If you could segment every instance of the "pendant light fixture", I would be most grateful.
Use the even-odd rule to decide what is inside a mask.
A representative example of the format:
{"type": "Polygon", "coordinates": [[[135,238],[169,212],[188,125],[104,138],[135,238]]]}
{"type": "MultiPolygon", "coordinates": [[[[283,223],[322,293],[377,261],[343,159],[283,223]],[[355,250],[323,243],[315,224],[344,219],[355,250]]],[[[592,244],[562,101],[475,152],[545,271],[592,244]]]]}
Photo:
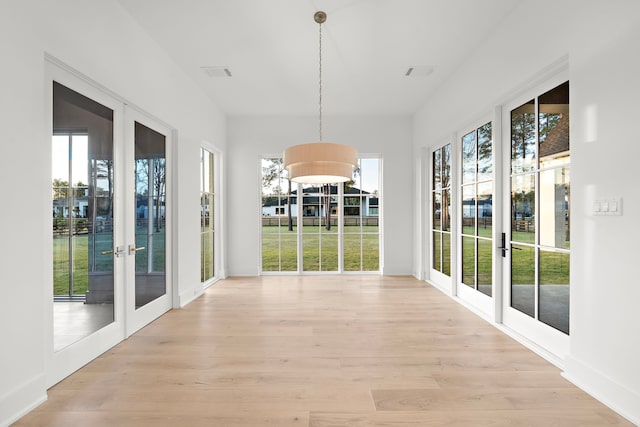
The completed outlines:
{"type": "Polygon", "coordinates": [[[319,11],[314,14],[314,21],[319,24],[319,142],[296,145],[285,149],[283,157],[284,165],[288,172],[290,180],[298,183],[319,184],[345,182],[352,179],[353,172],[357,165],[357,152],[355,148],[345,145],[322,141],[322,29],[322,25],[326,20],[326,12],[319,11]]]}

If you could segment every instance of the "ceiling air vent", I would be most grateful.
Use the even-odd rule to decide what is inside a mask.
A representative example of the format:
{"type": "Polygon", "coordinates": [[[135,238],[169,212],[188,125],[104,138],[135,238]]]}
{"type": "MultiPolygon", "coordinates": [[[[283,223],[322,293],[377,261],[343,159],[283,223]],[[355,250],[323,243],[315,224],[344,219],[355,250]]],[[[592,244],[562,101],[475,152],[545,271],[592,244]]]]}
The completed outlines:
{"type": "Polygon", "coordinates": [[[228,67],[226,66],[205,66],[200,68],[205,72],[207,76],[212,77],[232,77],[232,75],[228,67]]]}
{"type": "Polygon", "coordinates": [[[430,75],[434,72],[434,67],[432,66],[411,66],[406,70],[405,75],[405,76],[410,77],[426,77],[430,75]]]}

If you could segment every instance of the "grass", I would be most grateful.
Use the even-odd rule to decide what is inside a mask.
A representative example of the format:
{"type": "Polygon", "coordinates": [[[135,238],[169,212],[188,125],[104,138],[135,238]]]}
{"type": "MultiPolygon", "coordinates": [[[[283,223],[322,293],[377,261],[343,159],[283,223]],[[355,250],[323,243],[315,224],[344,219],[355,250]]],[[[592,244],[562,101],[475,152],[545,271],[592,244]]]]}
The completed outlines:
{"type": "MultiPolygon", "coordinates": [[[[363,226],[361,230],[360,226],[344,226],[344,271],[379,271],[379,226],[363,226]]],[[[330,230],[317,226],[305,226],[302,233],[303,259],[302,271],[338,271],[338,230],[336,226],[330,230]]],[[[262,271],[297,271],[297,226],[291,231],[285,226],[262,226],[262,271]]]]}
{"type": "MultiPolygon", "coordinates": [[[[84,295],[88,289],[90,274],[90,252],[89,248],[90,238],[89,234],[72,235],[73,266],[72,271],[73,295],[84,295]]],[[[69,235],[54,235],[53,242],[53,284],[55,296],[69,296],[69,235]]],[[[111,233],[100,233],[95,235],[95,265],[91,273],[113,273],[113,255],[100,252],[113,250],[111,233]]],[[[148,240],[145,227],[139,227],[136,234],[136,246],[147,248],[136,253],[136,273],[146,273],[148,265],[148,240]]],[[[164,271],[165,259],[164,240],[164,228],[158,233],[153,233],[153,248],[154,252],[152,271],[157,272],[164,271]]]]}
{"type": "MultiPolygon", "coordinates": [[[[344,226],[344,271],[379,271],[379,230],[377,226],[363,226],[361,234],[359,226],[344,226]]],[[[263,226],[262,231],[262,271],[297,271],[297,228],[290,232],[287,227],[263,226]]],[[[308,226],[303,229],[303,271],[338,271],[338,240],[337,227],[328,232],[324,227],[308,226]]],[[[569,284],[569,254],[542,250],[539,255],[540,269],[540,284],[569,284]]],[[[74,254],[73,277],[73,294],[83,294],[87,291],[89,279],[89,235],[73,235],[72,242],[74,254]]],[[[69,295],[69,275],[68,240],[66,236],[54,236],[54,295],[69,295]]],[[[532,248],[520,245],[521,250],[511,250],[513,285],[535,283],[534,270],[535,254],[532,248]]],[[[479,239],[477,285],[491,284],[492,243],[479,239]]],[[[111,250],[110,234],[97,234],[96,239],[96,272],[113,272],[113,258],[111,254],[102,255],[100,251],[111,250]]],[[[470,285],[476,284],[474,260],[475,248],[472,242],[473,238],[466,237],[463,246],[463,283],[470,285]]],[[[154,234],[154,271],[164,271],[164,234],[154,234]]],[[[136,254],[137,272],[147,272],[147,251],[141,251],[136,254]]],[[[444,244],[443,274],[450,274],[450,245],[444,244]]],[[[522,232],[513,239],[525,243],[533,240],[532,233],[522,232]]],[[[146,246],[146,235],[142,233],[136,236],[137,246],[146,246]]],[[[207,259],[212,259],[209,249],[205,249],[207,259]]],[[[434,254],[439,261],[441,253],[438,249],[434,254]]],[[[445,233],[446,244],[451,236],[445,233]]],[[[204,267],[208,270],[213,267],[207,263],[204,267]]]]}

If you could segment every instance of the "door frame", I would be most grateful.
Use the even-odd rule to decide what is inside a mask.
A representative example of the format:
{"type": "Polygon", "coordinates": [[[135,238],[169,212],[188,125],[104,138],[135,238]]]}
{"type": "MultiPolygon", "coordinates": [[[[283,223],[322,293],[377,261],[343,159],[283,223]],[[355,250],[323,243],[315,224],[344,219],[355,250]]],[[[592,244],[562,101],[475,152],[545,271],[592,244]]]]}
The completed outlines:
{"type": "MultiPolygon", "coordinates": [[[[102,328],[57,351],[54,351],[53,312],[53,289],[52,282],[47,282],[44,307],[49,326],[46,331],[45,358],[46,387],[51,387],[87,363],[125,339],[124,314],[124,266],[122,257],[114,257],[114,321],[102,328]]],[[[92,82],[84,76],[51,56],[45,55],[46,112],[46,134],[50,145],[53,123],[53,81],[57,82],[113,110],[113,146],[114,168],[114,194],[121,194],[124,188],[117,171],[123,167],[121,162],[123,147],[122,132],[117,131],[122,128],[124,117],[124,110],[122,101],[92,82]]],[[[114,200],[114,229],[113,234],[114,248],[123,240],[123,225],[121,220],[123,213],[123,205],[117,195],[114,200]]],[[[49,271],[53,271],[52,257],[53,253],[51,248],[45,265],[49,271]]],[[[47,229],[50,248],[54,247],[49,225],[47,229]]],[[[51,169],[46,176],[51,177],[51,169]]]]}

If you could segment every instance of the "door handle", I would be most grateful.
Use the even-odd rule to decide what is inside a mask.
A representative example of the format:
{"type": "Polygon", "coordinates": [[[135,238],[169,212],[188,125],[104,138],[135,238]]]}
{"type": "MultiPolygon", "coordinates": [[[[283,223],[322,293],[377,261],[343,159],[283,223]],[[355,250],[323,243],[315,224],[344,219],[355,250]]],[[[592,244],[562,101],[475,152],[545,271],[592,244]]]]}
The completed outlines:
{"type": "Polygon", "coordinates": [[[101,251],[101,253],[102,255],[113,254],[117,257],[119,257],[124,254],[124,250],[119,246],[116,246],[115,251],[113,250],[101,251]]]}
{"type": "MultiPolygon", "coordinates": [[[[505,233],[501,233],[501,246],[496,249],[502,250],[501,251],[502,257],[506,257],[506,253],[509,249],[506,244],[506,237],[505,233]]],[[[516,246],[512,246],[511,249],[520,251],[522,249],[516,246]]]]}
{"type": "Polygon", "coordinates": [[[129,255],[131,255],[138,251],[144,250],[146,248],[144,247],[137,247],[134,245],[129,245],[128,248],[129,255]]]}
{"type": "Polygon", "coordinates": [[[505,233],[501,233],[501,246],[497,248],[501,250],[501,254],[503,258],[506,257],[506,251],[508,251],[509,250],[506,245],[506,235],[505,233]]]}

